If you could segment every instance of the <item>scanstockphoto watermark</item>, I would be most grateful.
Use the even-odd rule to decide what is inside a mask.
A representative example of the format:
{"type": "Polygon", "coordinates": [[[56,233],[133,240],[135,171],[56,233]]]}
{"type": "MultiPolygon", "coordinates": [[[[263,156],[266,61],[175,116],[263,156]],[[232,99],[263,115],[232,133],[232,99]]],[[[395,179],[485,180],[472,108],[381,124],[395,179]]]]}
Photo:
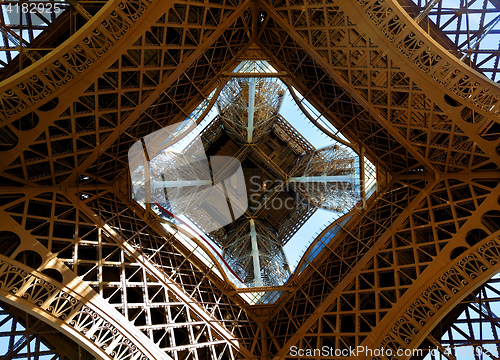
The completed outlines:
{"type": "Polygon", "coordinates": [[[306,207],[323,208],[339,212],[362,207],[360,196],[361,183],[355,173],[333,175],[304,176],[292,177],[281,180],[265,180],[260,176],[253,176],[247,185],[241,161],[234,157],[218,155],[208,156],[205,151],[204,144],[200,136],[196,135],[189,143],[183,144],[178,134],[180,125],[175,124],[156,131],[135,142],[128,151],[130,176],[134,197],[139,203],[160,205],[167,209],[171,216],[184,215],[206,232],[217,230],[235,221],[249,209],[253,211],[262,210],[292,211],[306,207]]]}
{"type": "Polygon", "coordinates": [[[294,357],[319,357],[321,356],[326,357],[330,356],[343,357],[377,356],[391,357],[395,356],[399,357],[404,356],[424,356],[424,349],[401,349],[393,350],[389,348],[384,348],[384,347],[372,349],[365,346],[350,347],[342,349],[326,346],[319,348],[311,349],[313,348],[300,348],[296,346],[291,346],[289,352],[289,356],[294,357]]]}
{"type": "Polygon", "coordinates": [[[163,204],[168,199],[171,214],[175,215],[182,214],[198,225],[207,233],[221,228],[231,223],[244,214],[248,207],[244,175],[240,161],[234,157],[224,156],[207,156],[200,136],[196,135],[187,146],[181,149],[175,148],[179,144],[178,137],[173,135],[178,133],[178,123],[156,131],[135,142],[129,150],[128,154],[130,174],[134,196],[137,201],[152,204],[163,204]]]}
{"type": "MultiPolygon", "coordinates": [[[[266,180],[262,182],[262,178],[257,175],[250,177],[247,186],[250,192],[249,203],[249,209],[254,210],[259,210],[264,207],[267,210],[286,210],[291,211],[295,209],[297,203],[301,203],[303,194],[307,194],[311,195],[318,194],[330,194],[331,200],[336,202],[340,208],[349,208],[354,207],[359,199],[359,190],[354,183],[354,178],[350,181],[319,181],[315,179],[312,181],[299,181],[283,180],[279,179],[275,180],[266,180]],[[263,194],[271,192],[285,192],[289,195],[285,197],[271,197],[271,201],[261,201],[263,194]]],[[[309,203],[309,206],[315,206],[309,203]]],[[[307,177],[302,178],[307,180],[307,177]]]]}

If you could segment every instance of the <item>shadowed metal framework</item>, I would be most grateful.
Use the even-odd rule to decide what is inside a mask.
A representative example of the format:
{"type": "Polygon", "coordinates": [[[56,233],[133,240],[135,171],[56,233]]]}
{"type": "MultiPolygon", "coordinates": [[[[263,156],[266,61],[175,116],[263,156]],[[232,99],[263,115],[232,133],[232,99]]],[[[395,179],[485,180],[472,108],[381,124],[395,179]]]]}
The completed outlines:
{"type": "MultiPolygon", "coordinates": [[[[404,4],[389,0],[325,1],[258,0],[182,1],[169,0],[111,0],[104,3],[71,1],[59,17],[45,17],[49,23],[35,38],[36,25],[2,21],[3,50],[11,54],[2,61],[4,81],[0,83],[0,281],[1,315],[21,324],[34,337],[33,358],[40,359],[47,351],[61,358],[75,356],[120,359],[291,359],[290,347],[313,349],[325,346],[338,351],[359,345],[396,351],[434,345],[443,353],[449,344],[498,345],[493,276],[500,270],[500,104],[500,88],[477,69],[496,80],[498,49],[485,51],[494,63],[484,62],[481,34],[494,34],[499,30],[484,16],[478,28],[446,25],[443,2],[404,4]],[[182,228],[167,228],[151,207],[141,207],[132,199],[127,154],[133,143],[158,129],[185,120],[214,90],[221,89],[234,69],[243,60],[265,60],[322,115],[313,121],[333,138],[340,133],[376,166],[377,189],[362,208],[348,213],[318,235],[285,285],[253,289],[235,288],[221,265],[199,240],[186,241],[182,228]],[[57,32],[57,22],[74,14],[82,28],[57,32]],[[488,339],[478,331],[478,324],[489,324],[492,336],[488,339]],[[472,33],[465,52],[460,36],[463,31],[472,33]],[[57,339],[70,337],[65,349],[57,339]],[[257,302],[270,293],[273,301],[257,302]],[[20,35],[21,28],[31,35],[20,35]]],[[[485,0],[477,12],[485,15],[497,3],[485,0]]],[[[16,340],[9,341],[8,354],[23,354],[16,340]]],[[[471,1],[455,8],[473,8],[471,1]]]]}

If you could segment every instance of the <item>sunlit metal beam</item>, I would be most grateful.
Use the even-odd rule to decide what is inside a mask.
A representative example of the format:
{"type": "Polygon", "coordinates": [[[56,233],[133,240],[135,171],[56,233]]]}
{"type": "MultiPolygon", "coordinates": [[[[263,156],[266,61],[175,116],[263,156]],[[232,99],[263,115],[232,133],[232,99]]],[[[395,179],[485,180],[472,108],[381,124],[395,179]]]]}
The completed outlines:
{"type": "Polygon", "coordinates": [[[248,117],[247,138],[247,143],[251,143],[253,139],[254,122],[255,102],[255,93],[256,85],[254,80],[250,78],[249,83],[249,96],[248,117]]]}
{"type": "Polygon", "coordinates": [[[260,260],[259,255],[260,257],[257,240],[257,235],[255,227],[255,223],[254,219],[250,219],[250,233],[252,246],[252,250],[253,264],[254,272],[255,286],[257,287],[261,287],[262,285],[262,278],[260,268],[260,260]]]}

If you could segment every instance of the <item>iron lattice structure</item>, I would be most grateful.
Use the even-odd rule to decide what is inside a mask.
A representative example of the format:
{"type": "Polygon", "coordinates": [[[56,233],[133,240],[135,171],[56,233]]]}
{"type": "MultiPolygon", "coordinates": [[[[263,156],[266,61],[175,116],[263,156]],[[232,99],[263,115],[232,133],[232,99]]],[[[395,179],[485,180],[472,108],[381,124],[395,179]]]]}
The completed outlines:
{"type": "Polygon", "coordinates": [[[104,3],[99,1],[59,1],[50,0],[46,1],[31,1],[27,2],[11,1],[0,2],[0,79],[4,80],[22,70],[51,52],[55,48],[77,32],[84,25],[100,10],[104,3]]]}
{"type": "Polygon", "coordinates": [[[500,17],[500,5],[494,1],[461,1],[444,3],[440,1],[425,1],[419,0],[415,1],[403,0],[400,4],[422,29],[430,34],[446,49],[452,54],[465,63],[494,81],[498,82],[499,53],[500,45],[498,38],[500,17]]]}
{"type": "Polygon", "coordinates": [[[349,148],[341,147],[338,145],[332,145],[325,148],[316,150],[304,156],[293,171],[292,183],[296,190],[302,193],[315,206],[322,208],[339,212],[343,212],[347,209],[353,208],[359,202],[359,189],[360,179],[356,177],[356,170],[359,166],[359,162],[354,152],[349,148]]]}
{"type": "Polygon", "coordinates": [[[225,257],[230,265],[246,283],[255,286],[278,286],[283,284],[287,280],[291,273],[286,257],[284,253],[282,243],[274,229],[266,226],[266,224],[258,220],[249,221],[245,219],[241,220],[227,234],[226,246],[224,247],[225,257]],[[259,264],[258,268],[260,273],[257,275],[253,257],[254,247],[252,240],[253,235],[257,244],[258,256],[259,264]]]}
{"type": "Polygon", "coordinates": [[[285,90],[275,81],[264,81],[267,79],[254,79],[250,78],[250,80],[244,79],[233,79],[225,86],[218,101],[218,105],[224,125],[226,131],[231,134],[240,145],[247,143],[258,143],[271,131],[275,119],[278,114],[283,98],[285,90]],[[249,129],[251,123],[252,129],[249,129]]]}
{"type": "Polygon", "coordinates": [[[154,203],[162,217],[179,224],[178,214],[185,216],[222,249],[223,263],[243,282],[251,287],[278,286],[285,283],[292,272],[282,248],[302,224],[292,223],[300,218],[304,222],[318,207],[345,213],[359,201],[359,195],[355,188],[355,154],[353,150],[335,145],[316,151],[279,113],[285,92],[283,83],[274,78],[259,78],[250,73],[250,78],[234,78],[228,81],[215,100],[220,113],[188,144],[181,149],[175,139],[186,133],[181,124],[160,130],[135,143],[129,151],[129,165],[135,199],[145,206],[154,203]],[[256,184],[257,189],[249,189],[256,184]],[[284,222],[287,217],[291,222],[284,222]]]}
{"type": "MultiPolygon", "coordinates": [[[[441,336],[465,322],[470,328],[460,343],[483,347],[485,339],[474,324],[496,326],[483,290],[496,284],[491,278],[500,270],[499,184],[500,164],[499,111],[500,88],[476,69],[496,80],[498,48],[484,48],[480,35],[499,31],[485,15],[497,11],[494,1],[460,3],[454,22],[444,26],[446,8],[440,2],[403,4],[390,0],[292,2],[287,0],[192,2],[188,1],[114,0],[105,3],[81,2],[89,17],[73,2],[58,18],[43,17],[51,24],[39,29],[25,17],[17,24],[2,19],[3,56],[0,98],[0,241],[0,293],[3,315],[16,317],[55,355],[64,358],[59,333],[72,338],[70,358],[82,348],[93,357],[118,359],[291,358],[290,347],[347,349],[356,345],[397,350],[422,347],[456,344],[456,336],[441,336]],[[185,243],[181,229],[165,228],[152,207],[141,208],[132,198],[128,167],[128,150],[140,139],[157,130],[184,120],[215,91],[219,91],[241,60],[265,60],[318,112],[315,123],[334,137],[338,129],[357,151],[375,164],[379,186],[363,208],[349,213],[322,231],[306,252],[286,285],[258,290],[266,296],[253,296],[249,289],[235,289],[218,261],[205,252],[203,243],[185,243]],[[465,30],[462,25],[474,6],[479,6],[480,24],[465,30]],[[86,24],[77,31],[57,21],[66,19],[86,24]],[[481,309],[479,318],[458,316],[481,309]],[[38,330],[38,319],[55,329],[38,330]],[[457,47],[464,42],[464,31],[468,31],[467,49],[457,47]],[[34,35],[19,36],[18,28],[34,35]]],[[[251,146],[236,146],[242,158],[253,151],[253,165],[264,167],[274,178],[284,170],[251,146]]],[[[300,224],[306,215],[300,202],[283,222],[300,224]]],[[[216,123],[205,136],[215,143],[221,136],[216,123]]],[[[41,357],[43,347],[35,344],[33,357],[41,357]]],[[[18,350],[14,341],[9,341],[9,355],[18,350]]],[[[488,344],[499,344],[494,334],[488,344]]]]}

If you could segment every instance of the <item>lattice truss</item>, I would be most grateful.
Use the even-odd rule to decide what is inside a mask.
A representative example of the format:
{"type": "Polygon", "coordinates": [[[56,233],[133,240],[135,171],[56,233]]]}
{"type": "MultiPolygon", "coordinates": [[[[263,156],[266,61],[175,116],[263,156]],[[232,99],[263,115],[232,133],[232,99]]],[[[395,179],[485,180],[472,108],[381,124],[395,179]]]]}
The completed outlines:
{"type": "MultiPolygon", "coordinates": [[[[290,346],[346,348],[355,345],[400,349],[424,344],[424,334],[457,303],[465,302],[478,284],[499,271],[498,216],[492,209],[498,209],[500,152],[497,87],[436,46],[430,36],[439,41],[456,21],[455,44],[463,44],[464,12],[446,17],[444,6],[433,7],[431,15],[443,30],[426,33],[427,20],[415,25],[394,1],[319,2],[261,1],[252,9],[244,2],[154,2],[134,0],[108,3],[113,11],[97,13],[78,37],[72,36],[63,48],[0,84],[1,218],[3,242],[18,236],[44,258],[44,262],[23,264],[40,270],[29,277],[31,284],[41,279],[59,289],[61,282],[43,275],[51,255],[63,273],[82,278],[85,286],[124,316],[123,325],[137,330],[172,358],[288,357],[290,346]],[[294,275],[277,302],[264,308],[249,307],[229,285],[172,237],[166,236],[153,213],[135,206],[126,190],[127,151],[138,139],[162,127],[185,119],[221,82],[223,73],[233,70],[240,58],[266,57],[321,114],[354,143],[363,148],[385,179],[365,210],[353,214],[336,233],[327,231],[317,241],[326,243],[315,258],[303,258],[304,269],[294,275]],[[477,243],[467,241],[469,232],[480,229],[487,235],[475,236],[477,243]]],[[[488,50],[484,39],[474,45],[471,36],[472,62],[495,73],[497,54],[488,50]]],[[[487,31],[489,11],[473,11],[481,16],[477,33],[487,31]]],[[[7,260],[19,268],[24,259],[13,252],[7,260]]],[[[10,292],[21,304],[25,287],[10,292]]],[[[92,340],[79,332],[78,343],[93,344],[92,340]]],[[[445,345],[447,341],[437,329],[432,336],[445,345]]],[[[471,337],[460,341],[476,344],[475,334],[464,332],[471,337]]],[[[15,285],[0,283],[1,291],[11,291],[15,285]]],[[[51,314],[46,303],[43,312],[46,321],[51,314]]],[[[476,3],[461,4],[472,12],[476,3]]],[[[51,47],[55,41],[48,40],[39,46],[51,47]]],[[[13,57],[8,66],[20,68],[13,57]]],[[[98,344],[110,342],[103,334],[98,344]]],[[[480,8],[489,10],[487,1],[480,8]]]]}
{"type": "Polygon", "coordinates": [[[462,1],[427,1],[418,0],[414,1],[400,1],[400,3],[422,28],[433,36],[448,50],[468,65],[476,69],[492,80],[499,82],[497,74],[499,62],[500,36],[500,5],[495,1],[484,0],[462,1]]]}
{"type": "Polygon", "coordinates": [[[102,6],[105,2],[77,1],[40,1],[33,0],[25,2],[13,1],[4,1],[0,5],[0,79],[2,80],[12,75],[42,58],[71,36],[93,16],[102,6]]]}
{"type": "Polygon", "coordinates": [[[297,174],[304,176],[324,176],[347,175],[354,173],[356,169],[355,166],[355,156],[352,150],[338,145],[334,145],[318,150],[313,154],[302,162],[299,167],[295,170],[297,174]]]}
{"type": "Polygon", "coordinates": [[[302,193],[307,200],[316,207],[335,211],[341,213],[348,209],[352,208],[359,202],[359,195],[353,187],[352,183],[340,182],[302,182],[293,184],[294,188],[302,193]]]}
{"type": "MultiPolygon", "coordinates": [[[[1,146],[5,151],[20,142],[32,147],[26,152],[20,152],[18,162],[7,172],[18,173],[13,177],[43,184],[55,184],[66,180],[74,183],[79,173],[94,179],[97,174],[104,181],[112,180],[127,164],[125,155],[136,139],[155,131],[172,122],[183,120],[209,93],[216,82],[216,74],[233,61],[233,57],[244,47],[244,29],[246,25],[238,15],[245,9],[234,4],[225,2],[212,7],[190,7],[182,3],[165,12],[167,7],[153,16],[155,24],[133,41],[135,45],[104,68],[101,75],[85,86],[85,91],[67,104],[63,94],[43,108],[29,113],[13,124],[3,128],[1,146]],[[202,55],[189,56],[199,43],[208,48],[202,55]],[[40,126],[46,129],[36,135],[28,136],[23,132],[40,126]],[[234,18],[229,28],[220,33],[220,24],[232,16],[234,18]],[[58,103],[65,109],[55,117],[51,111],[58,103]],[[197,11],[208,15],[196,20],[197,11]],[[100,156],[95,152],[98,148],[107,149],[100,156]],[[122,127],[130,128],[126,133],[119,132],[122,127]],[[109,171],[107,180],[102,170],[109,171]],[[140,107],[146,107],[147,111],[141,112],[140,107]]],[[[116,37],[108,34],[110,29],[100,28],[105,37],[98,49],[85,46],[83,53],[63,55],[68,58],[64,63],[68,68],[75,65],[76,73],[65,68],[60,85],[82,72],[89,65],[95,63],[106,50],[116,41],[116,37]],[[78,65],[71,63],[77,59],[78,65]]],[[[8,112],[10,107],[10,97],[3,98],[0,108],[8,112]]],[[[137,5],[139,16],[146,4],[139,1],[129,3],[133,8],[137,5]]],[[[123,38],[131,25],[125,22],[121,27],[123,38]]]]}
{"type": "Polygon", "coordinates": [[[205,154],[202,142],[196,139],[192,145],[184,152],[169,151],[168,147],[162,152],[155,156],[150,149],[155,148],[155,142],[149,141],[143,145],[141,141],[136,143],[129,154],[129,162],[134,170],[132,177],[134,189],[133,193],[137,201],[160,204],[173,213],[182,213],[190,209],[198,209],[197,200],[201,199],[204,188],[211,188],[212,182],[208,160],[205,154]],[[136,165],[132,159],[136,157],[139,159],[136,165]],[[200,194],[196,198],[194,194],[200,194]]]}
{"type": "MultiPolygon", "coordinates": [[[[278,286],[283,284],[290,275],[289,266],[285,255],[283,251],[283,244],[277,233],[271,228],[261,221],[255,220],[256,239],[258,244],[258,253],[262,283],[268,286],[278,286]]],[[[251,233],[249,220],[243,219],[227,233],[227,237],[226,244],[224,248],[224,256],[233,270],[250,286],[256,286],[256,276],[253,261],[251,233]]]]}
{"type": "Polygon", "coordinates": [[[38,360],[45,360],[49,359],[60,360],[71,360],[75,359],[90,360],[95,359],[86,350],[72,340],[41,320],[29,315],[21,310],[1,302],[0,307],[0,356],[6,360],[15,359],[38,360]]]}
{"type": "Polygon", "coordinates": [[[320,208],[342,212],[353,207],[360,200],[358,182],[355,177],[356,173],[356,165],[358,165],[357,156],[351,149],[337,145],[332,145],[326,148],[320,149],[306,155],[301,159],[292,173],[293,187],[305,197],[311,203],[320,208]]]}
{"type": "MultiPolygon", "coordinates": [[[[438,339],[443,348],[437,349],[432,342],[426,341],[427,346],[435,351],[425,354],[434,360],[445,355],[450,355],[460,358],[467,356],[472,359],[494,359],[498,358],[500,342],[499,337],[500,324],[498,317],[498,312],[499,290],[498,285],[499,281],[498,274],[465,298],[447,317],[440,326],[435,328],[431,337],[438,339]]],[[[483,235],[479,231],[475,234],[471,234],[471,238],[483,235]]]]}
{"type": "MultiPolygon", "coordinates": [[[[336,145],[317,151],[278,113],[284,94],[284,89],[276,79],[254,78],[247,79],[235,78],[226,83],[217,100],[220,114],[180,153],[171,151],[165,145],[165,151],[154,157],[149,153],[149,167],[144,159],[139,167],[130,159],[131,169],[139,168],[132,175],[134,198],[147,203],[155,203],[169,214],[181,213],[194,223],[223,249],[223,256],[231,267],[245,283],[251,286],[275,286],[283,284],[290,275],[290,269],[282,248],[285,243],[316,208],[324,208],[341,212],[354,206],[360,200],[355,185],[355,155],[353,151],[336,145]],[[209,164],[204,152],[225,132],[242,147],[235,156],[241,163],[249,153],[259,156],[267,168],[271,162],[277,168],[280,181],[258,196],[259,208],[246,210],[246,202],[254,203],[255,199],[227,197],[228,183],[212,196],[207,195],[213,185],[217,186],[221,180],[226,181],[235,171],[236,163],[217,164],[218,157],[211,157],[210,167],[214,180],[214,185],[210,178],[209,164]],[[283,225],[274,230],[257,220],[258,227],[252,240],[250,218],[257,218],[258,213],[285,191],[295,194],[295,208],[283,225]],[[271,131],[287,145],[286,151],[281,152],[277,164],[262,151],[255,149],[271,131]],[[246,213],[240,223],[221,229],[232,221],[215,226],[211,216],[218,212],[217,217],[225,218],[223,208],[230,202],[234,213],[236,205],[241,209],[240,214],[246,213]],[[291,152],[301,156],[295,164],[289,164],[292,170],[278,162],[291,152]],[[144,191],[151,194],[151,199],[147,200],[144,191]],[[142,187],[136,189],[136,183],[142,183],[142,187]],[[340,179],[335,176],[350,175],[340,179]],[[207,202],[209,196],[212,200],[207,202]]],[[[133,154],[143,152],[143,149],[158,148],[149,137],[158,139],[157,143],[164,143],[163,137],[153,134],[144,139],[144,145],[137,141],[131,150],[133,154]]],[[[242,191],[244,178],[234,191],[242,191]]],[[[142,156],[138,154],[131,156],[129,151],[129,159],[142,156]]]]}
{"type": "MultiPolygon", "coordinates": [[[[368,334],[376,330],[393,307],[422,275],[427,268],[465,223],[470,214],[482,204],[497,184],[491,182],[447,181],[434,184],[430,187],[423,182],[397,183],[384,195],[377,207],[369,209],[369,215],[365,217],[352,228],[348,224],[343,227],[338,242],[320,260],[316,259],[302,288],[304,292],[297,292],[281,305],[269,325],[269,331],[276,335],[272,344],[273,353],[287,354],[291,345],[300,348],[320,348],[324,346],[340,349],[346,349],[362,344],[368,334]],[[357,274],[352,273],[353,263],[364,266],[357,274]],[[395,232],[382,231],[390,226],[397,226],[395,232]],[[377,249],[374,255],[363,256],[371,249],[377,249]],[[453,205],[448,203],[448,195],[453,193],[453,205]],[[374,234],[380,231],[386,234],[375,238],[374,234]],[[332,291],[340,286],[339,294],[332,291]],[[431,217],[435,218],[433,222],[427,221],[431,217]],[[321,314],[317,314],[317,309],[322,309],[321,314]]],[[[452,245],[457,251],[450,256],[454,259],[491,234],[498,234],[500,226],[496,221],[492,227],[490,213],[483,215],[483,224],[491,226],[479,238],[472,232],[462,244],[452,245]]],[[[385,339],[381,345],[396,349],[406,340],[410,341],[419,330],[405,327],[409,320],[396,323],[397,335],[385,339]]],[[[439,300],[431,298],[436,294],[423,293],[432,300],[433,307],[415,312],[415,317],[424,316],[420,311],[436,311],[450,296],[441,294],[439,300]]],[[[389,320],[395,322],[398,318],[389,320]]]]}
{"type": "MultiPolygon", "coordinates": [[[[274,31],[261,31],[260,40],[268,56],[285,69],[294,69],[292,77],[298,89],[307,93],[312,104],[332,118],[333,124],[350,138],[367,145],[367,153],[371,153],[396,172],[421,171],[421,165],[442,172],[449,172],[493,166],[489,157],[485,155],[490,148],[494,153],[494,159],[498,158],[497,141],[491,144],[490,139],[498,139],[498,120],[472,109],[469,105],[463,105],[461,98],[466,99],[474,90],[474,84],[466,77],[459,83],[450,80],[449,72],[456,71],[454,67],[442,68],[444,61],[438,64],[439,54],[424,53],[423,39],[417,40],[414,34],[395,36],[401,32],[408,33],[401,19],[391,18],[389,30],[381,20],[389,5],[385,3],[378,7],[372,2],[362,3],[363,8],[383,30],[391,41],[398,40],[398,50],[404,57],[409,56],[420,71],[433,72],[437,82],[443,84],[458,96],[459,100],[454,100],[448,95],[439,98],[432,95],[436,86],[421,82],[417,84],[411,74],[397,65],[399,60],[384,53],[378,45],[362,36],[363,32],[340,8],[332,4],[312,6],[304,13],[299,6],[285,1],[271,3],[262,7],[268,15],[261,26],[274,31]],[[374,108],[374,112],[365,111],[365,105],[374,108]],[[453,115],[447,115],[444,109],[453,109],[453,115]],[[478,141],[475,147],[471,137],[478,141]],[[465,128],[472,131],[466,135],[465,128]]],[[[490,108],[478,100],[477,104],[485,109],[490,108]]]]}
{"type": "Polygon", "coordinates": [[[272,130],[273,124],[278,114],[283,98],[285,90],[280,85],[277,81],[270,81],[264,78],[258,79],[234,79],[229,81],[224,88],[219,98],[218,102],[219,112],[225,126],[226,131],[237,141],[241,144],[245,144],[249,139],[249,111],[253,111],[252,120],[252,139],[248,142],[258,143],[272,130]],[[250,105],[250,91],[253,91],[252,100],[252,105],[250,105]]]}
{"type": "MultiPolygon", "coordinates": [[[[241,308],[223,294],[209,278],[213,270],[201,270],[198,265],[190,262],[188,252],[179,253],[168,240],[152,230],[130,209],[111,194],[103,191],[82,201],[74,196],[74,203],[64,196],[53,193],[40,194],[29,198],[4,196],[2,204],[9,202],[7,213],[25,225],[41,244],[54,254],[101,296],[115,309],[163,350],[173,358],[236,358],[247,340],[249,348],[256,335],[256,327],[241,308]],[[139,250],[148,257],[149,268],[144,266],[129,253],[135,249],[139,250]],[[107,217],[108,230],[104,230],[92,221],[93,214],[99,214],[100,218],[107,217]],[[154,269],[160,269],[162,276],[168,276],[170,284],[176,283],[175,289],[167,286],[164,278],[159,278],[154,269]],[[119,232],[121,240],[130,245],[129,251],[114,238],[119,232]],[[186,297],[198,305],[194,308],[186,304],[186,297]],[[235,338],[240,342],[238,348],[227,340],[235,338]],[[72,238],[76,233],[80,240],[77,244],[72,238]],[[31,209],[23,216],[24,210],[31,209]]],[[[41,260],[24,259],[11,250],[16,260],[23,262],[34,268],[40,268],[41,260]]],[[[0,288],[10,286],[0,278],[0,288]]],[[[2,239],[10,240],[2,232],[2,239]]]]}

